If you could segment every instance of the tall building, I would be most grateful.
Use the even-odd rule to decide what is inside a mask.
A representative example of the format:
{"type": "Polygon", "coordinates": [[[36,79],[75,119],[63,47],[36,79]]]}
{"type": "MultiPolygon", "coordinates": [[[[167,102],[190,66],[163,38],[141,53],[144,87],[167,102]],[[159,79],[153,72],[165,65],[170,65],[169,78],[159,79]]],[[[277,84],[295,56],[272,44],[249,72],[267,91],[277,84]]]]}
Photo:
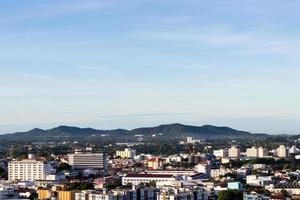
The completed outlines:
{"type": "Polygon", "coordinates": [[[267,156],[268,154],[267,149],[263,147],[259,147],[258,150],[258,156],[259,158],[263,158],[267,156]]]}
{"type": "Polygon", "coordinates": [[[11,180],[31,181],[38,180],[46,180],[46,176],[50,175],[51,168],[50,164],[45,161],[36,160],[31,154],[28,159],[26,159],[19,161],[10,161],[8,164],[8,179],[11,180]]]}
{"type": "Polygon", "coordinates": [[[280,158],[287,158],[288,156],[288,148],[283,145],[280,145],[278,149],[277,147],[277,156],[280,158]]]}
{"type": "Polygon", "coordinates": [[[246,153],[247,157],[252,158],[257,158],[258,156],[258,149],[254,146],[251,148],[247,148],[246,153]]]}
{"type": "Polygon", "coordinates": [[[125,148],[124,151],[116,151],[116,156],[118,156],[122,158],[129,158],[133,159],[136,155],[136,151],[133,149],[129,148],[125,148]]]}
{"type": "Polygon", "coordinates": [[[228,154],[230,158],[239,158],[240,156],[240,149],[238,147],[234,146],[233,145],[230,149],[229,147],[228,154]]]}
{"type": "Polygon", "coordinates": [[[101,170],[106,169],[106,164],[105,157],[103,153],[87,153],[80,152],[73,154],[69,154],[69,164],[72,168],[76,170],[91,169],[96,169],[101,170]]]}

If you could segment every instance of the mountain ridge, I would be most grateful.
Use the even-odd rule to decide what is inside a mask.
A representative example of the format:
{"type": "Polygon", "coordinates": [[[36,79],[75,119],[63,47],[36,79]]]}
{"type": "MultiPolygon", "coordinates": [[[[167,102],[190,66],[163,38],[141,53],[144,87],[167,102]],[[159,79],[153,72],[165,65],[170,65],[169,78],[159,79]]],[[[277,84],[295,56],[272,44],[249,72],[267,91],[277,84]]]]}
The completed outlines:
{"type": "Polygon", "coordinates": [[[165,137],[172,137],[193,136],[199,138],[209,138],[230,137],[234,138],[249,137],[267,135],[265,134],[254,134],[246,131],[242,131],[231,128],[226,126],[222,126],[204,125],[202,126],[186,125],[178,123],[174,123],[170,124],[164,124],[156,126],[150,127],[144,127],[132,129],[131,130],[123,129],[100,130],[92,128],[78,128],[80,127],[62,125],[49,129],[45,129],[35,128],[31,130],[24,132],[19,132],[0,135],[0,138],[13,139],[28,138],[32,137],[37,138],[66,137],[81,137],[102,136],[104,135],[114,137],[133,137],[136,135],[142,135],[146,137],[151,137],[158,134],[165,137]]]}

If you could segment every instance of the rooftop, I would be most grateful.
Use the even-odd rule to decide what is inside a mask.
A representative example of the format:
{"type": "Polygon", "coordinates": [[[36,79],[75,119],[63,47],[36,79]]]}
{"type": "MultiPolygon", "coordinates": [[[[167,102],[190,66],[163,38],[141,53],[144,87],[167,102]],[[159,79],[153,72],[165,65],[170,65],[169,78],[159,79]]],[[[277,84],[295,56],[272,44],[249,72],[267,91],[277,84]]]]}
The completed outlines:
{"type": "Polygon", "coordinates": [[[137,174],[133,173],[131,174],[127,174],[126,177],[131,177],[146,178],[172,178],[173,176],[174,175],[162,174],[137,174]]]}

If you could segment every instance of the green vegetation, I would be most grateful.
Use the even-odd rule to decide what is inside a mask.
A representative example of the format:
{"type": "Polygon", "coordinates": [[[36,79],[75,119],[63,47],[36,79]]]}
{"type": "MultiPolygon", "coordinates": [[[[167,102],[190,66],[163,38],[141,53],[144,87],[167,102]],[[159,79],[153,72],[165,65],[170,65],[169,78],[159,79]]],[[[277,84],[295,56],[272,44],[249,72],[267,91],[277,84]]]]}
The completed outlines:
{"type": "Polygon", "coordinates": [[[6,181],[7,177],[7,173],[6,170],[1,167],[0,168],[0,179],[5,179],[6,181]]]}
{"type": "Polygon", "coordinates": [[[74,182],[76,183],[71,183],[70,186],[70,190],[90,190],[94,189],[94,187],[93,183],[87,182],[74,182]]]}
{"type": "Polygon", "coordinates": [[[220,191],[218,194],[218,200],[242,200],[243,198],[243,193],[239,191],[235,190],[227,190],[225,191],[220,191]]]}

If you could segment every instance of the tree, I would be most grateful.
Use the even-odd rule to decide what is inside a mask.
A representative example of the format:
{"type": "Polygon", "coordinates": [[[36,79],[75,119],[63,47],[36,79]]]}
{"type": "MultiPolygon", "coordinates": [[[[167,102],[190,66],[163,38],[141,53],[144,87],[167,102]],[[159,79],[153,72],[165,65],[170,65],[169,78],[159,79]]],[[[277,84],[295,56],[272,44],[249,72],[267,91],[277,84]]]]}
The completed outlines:
{"type": "Polygon", "coordinates": [[[70,170],[71,168],[71,166],[69,164],[65,163],[60,163],[57,169],[59,171],[70,170]]]}
{"type": "Polygon", "coordinates": [[[227,190],[225,191],[220,191],[218,194],[218,200],[241,200],[243,199],[243,195],[242,192],[235,190],[227,190]]]}

